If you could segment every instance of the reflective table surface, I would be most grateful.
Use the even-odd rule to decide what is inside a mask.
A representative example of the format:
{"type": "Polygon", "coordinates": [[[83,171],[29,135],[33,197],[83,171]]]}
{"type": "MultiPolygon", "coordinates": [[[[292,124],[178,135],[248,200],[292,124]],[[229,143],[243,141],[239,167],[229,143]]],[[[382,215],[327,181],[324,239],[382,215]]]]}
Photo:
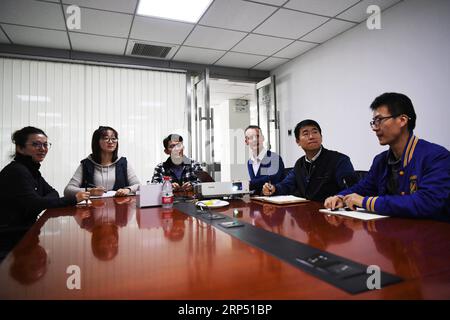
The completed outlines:
{"type": "Polygon", "coordinates": [[[291,239],[363,264],[379,266],[383,271],[400,276],[405,281],[384,288],[353,295],[331,285],[257,248],[251,246],[197,219],[175,209],[169,210],[158,207],[141,209],[136,208],[136,197],[93,199],[91,205],[47,210],[0,264],[0,299],[450,299],[450,224],[437,221],[390,218],[365,222],[354,219],[320,213],[321,204],[313,202],[287,206],[270,205],[248,199],[231,201],[229,206],[213,210],[291,239]]]}

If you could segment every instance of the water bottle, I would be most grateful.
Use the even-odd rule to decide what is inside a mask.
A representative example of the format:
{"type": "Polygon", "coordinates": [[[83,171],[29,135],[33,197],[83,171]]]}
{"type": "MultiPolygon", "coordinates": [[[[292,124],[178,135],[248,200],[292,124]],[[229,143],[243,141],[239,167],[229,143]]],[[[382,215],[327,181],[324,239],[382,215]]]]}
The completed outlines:
{"type": "Polygon", "coordinates": [[[173,206],[174,197],[173,192],[171,181],[169,176],[164,176],[163,178],[162,197],[162,207],[165,209],[171,209],[173,206]]]}

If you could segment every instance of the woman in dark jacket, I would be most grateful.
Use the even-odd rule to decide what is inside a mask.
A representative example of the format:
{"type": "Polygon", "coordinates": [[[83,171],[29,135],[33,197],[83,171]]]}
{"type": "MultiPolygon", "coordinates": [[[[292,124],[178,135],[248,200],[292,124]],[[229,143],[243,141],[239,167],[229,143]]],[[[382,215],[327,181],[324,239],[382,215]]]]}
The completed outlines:
{"type": "Polygon", "coordinates": [[[89,192],[79,192],[73,196],[60,198],[58,192],[49,185],[41,175],[39,170],[40,164],[45,158],[51,144],[47,140],[47,135],[40,129],[33,127],[25,127],[12,134],[12,140],[16,146],[15,159],[0,171],[0,187],[3,191],[0,195],[0,202],[2,205],[0,216],[0,226],[5,227],[21,227],[33,224],[40,212],[45,209],[73,205],[83,200],[89,199],[89,192]]]}

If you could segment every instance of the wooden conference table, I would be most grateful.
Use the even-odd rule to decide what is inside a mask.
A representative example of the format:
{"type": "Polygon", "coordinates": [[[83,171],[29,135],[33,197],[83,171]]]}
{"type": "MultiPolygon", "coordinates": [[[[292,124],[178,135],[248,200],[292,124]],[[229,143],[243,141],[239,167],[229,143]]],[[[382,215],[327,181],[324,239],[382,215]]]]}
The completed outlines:
{"type": "Polygon", "coordinates": [[[328,216],[318,211],[322,204],[312,202],[291,206],[275,206],[249,200],[231,200],[228,207],[213,210],[229,216],[238,215],[239,219],[258,227],[294,240],[366,265],[377,265],[384,271],[401,277],[404,281],[384,288],[352,295],[297,268],[233,237],[217,228],[176,210],[168,211],[158,208],[136,209],[136,197],[95,199],[90,206],[47,210],[0,265],[0,299],[450,299],[450,224],[436,221],[389,218],[367,222],[336,216],[328,216]],[[68,289],[68,282],[73,283],[74,268],[78,268],[80,289],[68,289]]]}

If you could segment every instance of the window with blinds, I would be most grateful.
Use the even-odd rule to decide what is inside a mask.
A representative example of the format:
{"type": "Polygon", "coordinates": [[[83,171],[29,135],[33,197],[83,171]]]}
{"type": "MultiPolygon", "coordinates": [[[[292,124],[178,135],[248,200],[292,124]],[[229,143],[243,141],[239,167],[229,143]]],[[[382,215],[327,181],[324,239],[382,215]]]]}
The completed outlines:
{"type": "Polygon", "coordinates": [[[119,154],[126,157],[143,184],[152,177],[154,166],[166,158],[163,149],[162,139],[170,133],[178,133],[185,137],[184,142],[188,151],[186,96],[186,73],[131,69],[127,68],[3,58],[0,58],[0,128],[1,132],[0,151],[0,163],[1,169],[10,162],[14,149],[10,135],[16,130],[29,125],[43,129],[47,134],[52,146],[42,164],[41,171],[46,180],[61,194],[82,159],[91,154],[91,140],[93,131],[101,125],[114,127],[119,132],[119,154]]]}

